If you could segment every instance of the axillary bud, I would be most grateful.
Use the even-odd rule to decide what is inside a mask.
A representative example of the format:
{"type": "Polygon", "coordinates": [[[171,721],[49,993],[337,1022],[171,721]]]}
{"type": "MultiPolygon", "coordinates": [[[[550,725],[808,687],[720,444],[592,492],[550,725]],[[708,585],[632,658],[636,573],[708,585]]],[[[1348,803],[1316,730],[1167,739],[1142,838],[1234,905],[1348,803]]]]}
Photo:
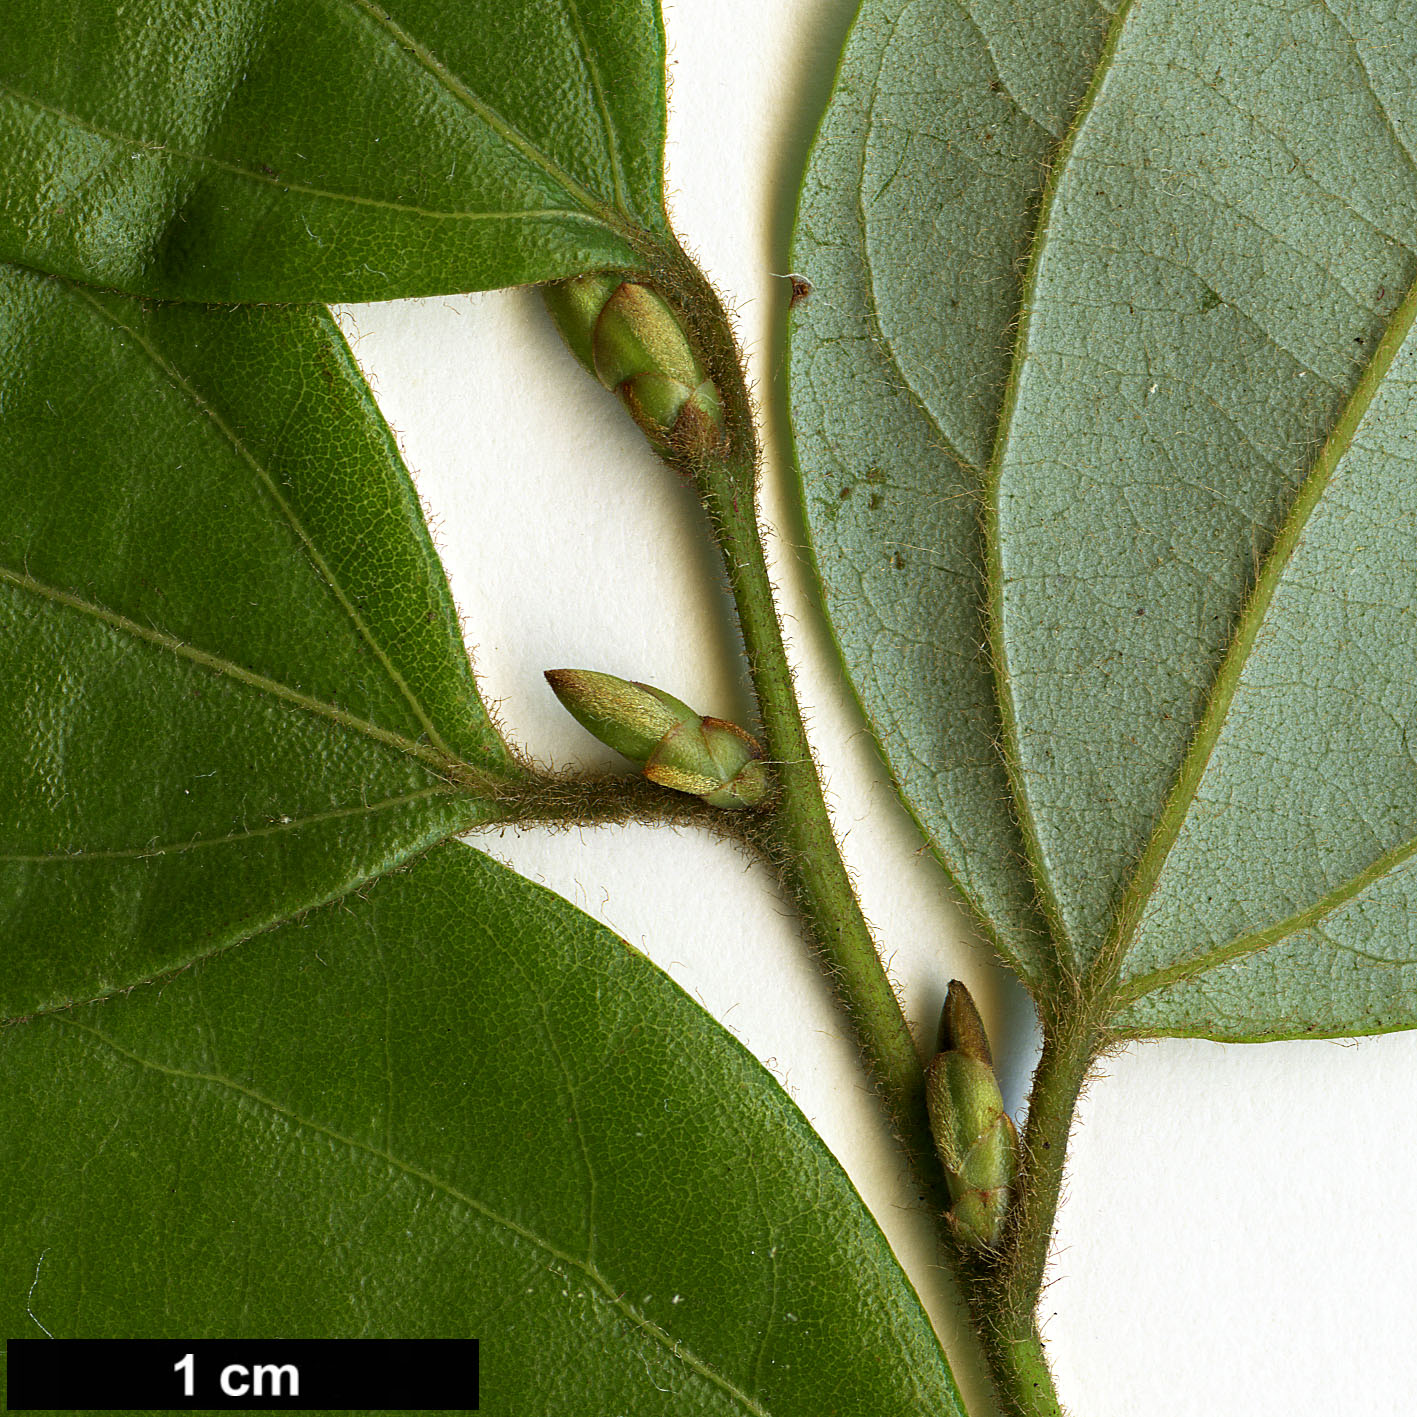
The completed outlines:
{"type": "Polygon", "coordinates": [[[551,670],[544,675],[564,707],[596,738],[642,766],[645,777],[659,785],[700,797],[711,806],[733,809],[758,806],[767,797],[771,786],[760,743],[735,723],[700,715],[672,695],[649,685],[587,670],[551,670]]]}
{"type": "Polygon", "coordinates": [[[662,453],[678,456],[704,455],[723,445],[726,436],[722,405],[717,390],[703,368],[673,307],[649,286],[614,275],[594,274],[548,285],[543,290],[546,305],[568,346],[581,362],[605,387],[618,395],[637,423],[662,453]]]}
{"type": "Polygon", "coordinates": [[[926,1073],[926,1097],[932,1134],[946,1177],[951,1203],[947,1218],[958,1241],[967,1248],[992,1249],[1000,1242],[1018,1170],[1019,1140],[1013,1122],[1004,1109],[985,1028],[966,986],[958,980],[951,982],[942,1014],[939,1049],[926,1073]]]}

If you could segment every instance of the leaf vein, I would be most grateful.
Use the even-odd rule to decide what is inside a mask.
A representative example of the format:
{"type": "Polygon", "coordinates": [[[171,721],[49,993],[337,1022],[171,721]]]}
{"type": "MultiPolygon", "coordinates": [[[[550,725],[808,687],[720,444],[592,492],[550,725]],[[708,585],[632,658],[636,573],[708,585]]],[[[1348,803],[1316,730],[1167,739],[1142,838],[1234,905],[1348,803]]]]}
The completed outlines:
{"type": "Polygon", "coordinates": [[[1014,807],[1040,906],[1059,947],[1069,949],[1077,960],[1082,954],[1069,929],[1043,845],[1024,770],[1018,705],[1014,697],[1003,611],[1004,590],[1009,581],[1000,532],[1002,469],[1008,451],[1025,366],[1031,353],[1032,311],[1058,196],[1081,134],[1090,119],[1118,51],[1134,0],[1122,0],[1113,16],[1094,71],[1065,138],[1051,164],[1030,244],[1009,371],[985,479],[987,494],[985,506],[986,572],[991,653],[1001,722],[1001,749],[1013,791],[1014,807]]]}
{"type": "Polygon", "coordinates": [[[1321,4],[1351,47],[1355,61],[1376,107],[1394,141],[1412,169],[1417,173],[1417,155],[1403,138],[1381,98],[1363,56],[1358,40],[1346,26],[1333,8],[1329,0],[1321,0],[1321,4]]]}
{"type": "Polygon", "coordinates": [[[396,50],[410,57],[451,95],[553,182],[558,185],[589,214],[623,236],[623,223],[615,218],[614,209],[600,199],[524,135],[506,118],[480,97],[427,47],[396,22],[386,10],[365,0],[333,0],[366,17],[373,26],[387,35],[396,50]]]}
{"type": "MultiPolygon", "coordinates": [[[[1327,893],[1313,905],[1261,930],[1244,934],[1202,954],[1127,981],[1117,994],[1118,1007],[1124,1007],[1159,989],[1191,979],[1229,961],[1261,952],[1310,929],[1317,929],[1321,922],[1354,900],[1366,890],[1417,855],[1417,836],[1383,853],[1362,871],[1355,874],[1327,893]]],[[[1362,952],[1332,940],[1324,933],[1325,943],[1355,954],[1362,952]]],[[[1408,961],[1384,961],[1384,963],[1404,963],[1408,961]]]]}
{"type": "Polygon", "coordinates": [[[223,171],[250,181],[325,200],[439,220],[470,221],[541,220],[574,220],[609,226],[601,217],[587,211],[556,208],[541,208],[488,211],[443,211],[396,201],[329,189],[295,181],[279,174],[268,174],[210,155],[189,152],[113,130],[58,107],[38,100],[5,83],[0,83],[0,93],[94,135],[145,152],[223,171]]]}
{"type": "Polygon", "coordinates": [[[255,457],[238,434],[167,358],[137,329],[117,317],[109,308],[79,287],[70,287],[109,324],[126,332],[155,366],[171,379],[191,405],[206,417],[255,475],[273,504],[292,530],[305,553],[359,636],[366,644],[389,679],[409,705],[432,746],[448,760],[454,757],[426,709],[363,619],[289,501],[284,497],[269,470],[255,457]]]}
{"type": "Polygon", "coordinates": [[[598,111],[604,131],[608,158],[611,167],[617,208],[628,214],[629,205],[616,131],[608,103],[606,91],[586,36],[576,0],[563,0],[575,35],[581,58],[588,72],[598,111]]]}
{"type": "Polygon", "coordinates": [[[419,1182],[584,1275],[601,1294],[603,1302],[627,1316],[641,1332],[690,1369],[714,1385],[753,1417],[770,1417],[769,1412],[712,1365],[695,1354],[619,1294],[595,1265],[563,1250],[528,1227],[504,1215],[425,1168],[401,1158],[388,1149],[373,1145],[305,1116],[239,1081],[216,1073],[201,1072],[158,1062],[128,1049],[98,1029],[71,1018],[54,1016],[57,1025],[83,1032],[137,1066],[173,1079],[223,1088],[266,1109],[297,1127],[309,1130],[353,1152],[362,1153],[419,1182]]]}
{"type": "MultiPolygon", "coordinates": [[[[868,318],[873,343],[880,351],[887,365],[899,382],[899,388],[905,392],[941,441],[942,449],[978,478],[983,471],[965,455],[955,440],[943,429],[902,367],[880,321],[878,303],[875,297],[875,276],[870,257],[870,244],[863,183],[854,184],[854,203],[863,261],[869,283],[868,318]]],[[[873,80],[866,121],[862,126],[861,169],[864,176],[868,146],[876,129],[875,110],[880,91],[881,72],[879,67],[873,80]]],[[[884,45],[888,48],[903,20],[909,5],[896,18],[884,45]]],[[[882,195],[878,190],[873,200],[882,195]]]]}
{"type": "Polygon", "coordinates": [[[119,613],[42,582],[23,572],[0,565],[0,581],[102,622],[121,633],[143,641],[277,699],[329,719],[354,732],[401,751],[425,763],[441,775],[456,767],[462,777],[467,767],[435,749],[352,714],[334,705],[183,641],[159,629],[143,625],[119,613]]]}
{"type": "Polygon", "coordinates": [[[1121,898],[1113,934],[1102,956],[1110,970],[1119,969],[1141,923],[1146,905],[1183,827],[1220,738],[1258,633],[1307,523],[1321,502],[1340,460],[1347,454],[1360,424],[1417,317],[1417,284],[1415,280],[1400,304],[1305,479],[1267,557],[1246,605],[1239,615],[1176,780],[1164,802],[1151,837],[1121,898]]]}
{"type": "Polygon", "coordinates": [[[139,859],[167,855],[300,830],[305,827],[348,817],[367,815],[401,806],[430,797],[459,795],[451,786],[437,785],[374,802],[286,818],[260,827],[244,828],[226,834],[129,848],[58,850],[35,853],[0,853],[0,862],[23,864],[65,863],[117,859],[139,859]]]}

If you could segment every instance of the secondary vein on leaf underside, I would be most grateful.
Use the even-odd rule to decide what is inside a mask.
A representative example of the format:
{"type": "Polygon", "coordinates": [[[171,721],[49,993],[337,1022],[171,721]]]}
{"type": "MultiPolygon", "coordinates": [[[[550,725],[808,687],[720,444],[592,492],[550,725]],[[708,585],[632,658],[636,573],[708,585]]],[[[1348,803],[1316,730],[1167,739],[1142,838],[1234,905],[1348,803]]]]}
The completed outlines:
{"type": "Polygon", "coordinates": [[[137,1066],[170,1078],[222,1088],[265,1108],[296,1126],[313,1132],[349,1150],[375,1158],[395,1170],[434,1189],[462,1207],[527,1242],[555,1260],[582,1273],[600,1293],[603,1301],[629,1318],[639,1330],[684,1365],[715,1386],[753,1417],[772,1417],[769,1412],[733,1382],[629,1303],[601,1273],[594,1263],[564,1251],[534,1231],[504,1215],[431,1172],[392,1153],[326,1126],[231,1078],[163,1064],[132,1051],[91,1026],[55,1014],[54,1023],[84,1033],[137,1066]]]}
{"type": "Polygon", "coordinates": [[[397,51],[412,58],[434,80],[529,162],[564,190],[589,213],[593,214],[618,235],[623,237],[625,224],[617,210],[600,199],[522,133],[506,118],[473,92],[466,82],[453,73],[432,51],[396,22],[386,10],[365,0],[333,0],[363,16],[391,39],[397,51]]]}
{"type": "Polygon", "coordinates": [[[585,1245],[586,1263],[593,1267],[596,1261],[596,1223],[598,1200],[598,1183],[583,1125],[579,1095],[570,1070],[558,1046],[545,998],[514,953],[508,952],[505,956],[508,966],[519,975],[536,1002],[542,1023],[542,1032],[549,1052],[561,1074],[569,1102],[570,1119],[574,1127],[586,1180],[586,1232],[585,1245]]]}
{"type": "MultiPolygon", "coordinates": [[[[1245,934],[1202,954],[1127,981],[1116,993],[1116,1007],[1121,1010],[1148,994],[1194,977],[1229,961],[1269,948],[1305,931],[1316,928],[1329,916],[1357,898],[1368,888],[1417,855],[1417,836],[1389,850],[1364,869],[1323,896],[1309,908],[1261,930],[1245,934]]],[[[1327,946],[1367,958],[1383,966],[1409,964],[1415,961],[1378,957],[1332,940],[1325,940],[1327,946]]]]}
{"type": "MultiPolygon", "coordinates": [[[[881,322],[870,255],[870,245],[864,187],[868,148],[875,130],[874,116],[880,90],[883,59],[876,71],[862,129],[860,160],[861,182],[854,182],[854,209],[868,286],[867,317],[876,345],[899,384],[930,428],[934,429],[944,450],[962,467],[979,479],[984,471],[967,456],[930,410],[924,398],[907,375],[881,322]]],[[[889,49],[906,13],[914,6],[906,5],[896,17],[883,43],[883,52],[889,49]]],[[[871,200],[878,200],[882,192],[878,191],[871,200]]]]}
{"type": "Polygon", "coordinates": [[[161,630],[144,626],[123,615],[42,582],[25,573],[0,564],[0,581],[105,623],[115,629],[294,706],[332,720],[351,731],[392,747],[426,764],[443,776],[456,766],[462,776],[467,766],[431,747],[352,714],[343,709],[239,665],[230,660],[188,644],[161,630]]]}
{"type": "MultiPolygon", "coordinates": [[[[598,215],[581,210],[550,208],[487,211],[441,210],[426,208],[403,202],[323,188],[247,168],[239,164],[205,154],[193,153],[111,129],[56,106],[42,102],[5,83],[0,83],[0,93],[101,138],[159,156],[210,167],[259,183],[321,199],[441,220],[467,221],[560,219],[591,222],[603,226],[608,225],[598,215]]],[[[624,234],[616,228],[615,235],[624,234]]]]}
{"type": "Polygon", "coordinates": [[[1091,115],[1120,46],[1121,37],[1134,1],[1123,0],[1114,14],[1090,80],[1066,136],[1052,160],[1030,246],[1027,269],[1020,296],[1018,328],[994,442],[986,471],[985,530],[991,653],[1002,729],[1002,747],[1026,854],[1042,908],[1059,947],[1070,950],[1076,963],[1082,954],[1068,929],[1065,915],[1049,870],[1022,766],[1021,737],[1003,622],[1004,565],[999,531],[1002,472],[1017,407],[1023,368],[1028,358],[1033,308],[1036,303],[1042,262],[1061,185],[1081,133],[1091,115]]]}
{"type": "Polygon", "coordinates": [[[110,325],[127,333],[147,358],[173,382],[190,404],[214,426],[241,460],[252,470],[347,618],[413,712],[433,748],[446,760],[455,759],[423,704],[365,622],[311,536],[267,468],[249,450],[242,439],[213,406],[188,382],[183,373],[134,327],[80,287],[68,286],[110,325]]]}
{"type": "MultiPolygon", "coordinates": [[[[1318,507],[1398,353],[1417,320],[1417,283],[1415,279],[1401,303],[1397,306],[1368,363],[1338,417],[1271,548],[1248,601],[1240,615],[1212,685],[1179,774],[1164,803],[1151,838],[1124,893],[1115,929],[1103,955],[1115,970],[1120,969],[1140,925],[1145,907],[1184,825],[1220,737],[1258,634],[1308,521],[1318,507]]],[[[1417,850],[1417,839],[1397,846],[1303,912],[1266,929],[1241,936],[1197,958],[1146,975],[1125,985],[1121,996],[1129,1002],[1151,990],[1224,961],[1266,947],[1323,918],[1417,850]]]]}
{"type": "MultiPolygon", "coordinates": [[[[934,436],[941,450],[978,481],[982,481],[983,469],[969,459],[941,425],[905,371],[882,324],[874,291],[874,273],[869,256],[868,226],[862,181],[853,183],[852,210],[861,249],[862,268],[866,276],[865,319],[871,335],[871,345],[880,356],[888,374],[934,436]]],[[[954,832],[956,850],[907,803],[951,884],[972,910],[979,925],[1001,956],[1012,962],[1023,979],[1036,980],[1038,969],[1031,956],[997,925],[976,884],[962,853],[962,838],[954,832]]],[[[874,109],[880,87],[880,69],[878,65],[863,118],[858,168],[864,174],[867,146],[871,140],[874,109]]],[[[887,735],[875,723],[875,715],[861,702],[887,760],[894,762],[887,735]]],[[[903,7],[882,45],[888,48],[910,5],[903,7]]],[[[908,744],[903,751],[933,774],[934,769],[908,744]]],[[[936,567],[938,571],[974,585],[974,580],[957,571],[936,567]]],[[[915,638],[918,644],[934,646],[933,640],[923,634],[915,638]]],[[[913,547],[932,557],[932,547],[913,547]]]]}
{"type": "Polygon", "coordinates": [[[1375,106],[1395,144],[1413,170],[1417,173],[1417,152],[1406,142],[1379,94],[1358,38],[1348,28],[1328,0],[1321,0],[1324,9],[1351,47],[1355,61],[1375,106]]]}
{"type": "Polygon", "coordinates": [[[369,815],[433,797],[461,795],[450,785],[437,785],[374,802],[282,819],[259,827],[245,828],[221,835],[125,848],[58,850],[34,853],[0,853],[0,862],[18,864],[62,864],[117,859],[144,859],[297,831],[308,826],[355,816],[369,815]]]}
{"type": "Polygon", "coordinates": [[[576,0],[565,0],[565,7],[576,37],[582,60],[588,73],[605,137],[607,157],[612,173],[617,208],[628,213],[629,205],[619,148],[605,89],[593,53],[586,36],[576,0]]]}

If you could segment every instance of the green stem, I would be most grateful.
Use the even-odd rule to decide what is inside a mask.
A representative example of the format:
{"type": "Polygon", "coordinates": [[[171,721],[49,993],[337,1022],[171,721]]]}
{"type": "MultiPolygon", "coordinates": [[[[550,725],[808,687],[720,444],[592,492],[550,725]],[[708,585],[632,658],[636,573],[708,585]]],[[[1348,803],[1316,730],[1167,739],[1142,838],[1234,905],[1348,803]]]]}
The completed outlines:
{"type": "Polygon", "coordinates": [[[966,1294],[1003,1409],[1011,1417],[1060,1417],[1061,1409],[1044,1356],[1036,1319],[1060,1193],[1070,1131],[1081,1088],[1098,1051],[1100,1034],[1088,1024],[1086,1011],[1075,1007],[1058,1023],[1045,1022],[1043,1051],[1035,1074],[1023,1140],[1023,1162],[1002,1251],[978,1267],[968,1261],[960,1266],[966,1294]]]}
{"type": "Polygon", "coordinates": [[[1030,1321],[1026,1329],[1006,1334],[992,1327],[983,1327],[980,1336],[1002,1410],[1010,1417],[1062,1417],[1062,1410],[1055,1391],[1036,1324],[1030,1321]]]}
{"type": "Polygon", "coordinates": [[[516,779],[482,779],[477,794],[491,804],[479,830],[531,827],[565,827],[643,823],[696,828],[759,850],[760,829],[754,813],[726,811],[708,805],[699,798],[657,786],[641,777],[622,774],[563,774],[531,773],[516,779]]]}
{"type": "Polygon", "coordinates": [[[926,1114],[921,1060],[858,903],[836,841],[795,696],[773,600],[752,498],[741,491],[739,468],[704,463],[698,471],[704,503],[718,531],[730,587],[737,607],[764,735],[780,791],[766,847],[785,889],[793,900],[857,1034],[869,1068],[897,1130],[922,1176],[934,1180],[935,1170],[926,1114]]]}
{"type": "Polygon", "coordinates": [[[757,512],[758,456],[753,412],[728,320],[716,296],[697,268],[681,254],[666,262],[661,254],[650,275],[680,311],[723,403],[728,440],[712,455],[678,459],[679,470],[693,480],[711,522],[736,608],[763,731],[777,780],[777,798],[766,810],[752,814],[761,824],[753,839],[772,862],[834,986],[904,1150],[933,1205],[956,1277],[964,1290],[1001,1407],[1008,1417],[1062,1417],[1035,1319],[1062,1180],[1067,1142],[1077,1098],[1101,1037],[1084,1002],[1060,985],[1055,994],[1069,1001],[1045,1027],[1045,1045],[1035,1078],[1024,1137],[1022,1170],[1002,1249],[984,1257],[951,1243],[944,1217],[948,1201],[928,1124],[921,1059],[859,906],[833,830],[802,720],[778,619],[757,512]]]}
{"type": "Polygon", "coordinates": [[[763,733],[779,792],[765,815],[761,841],[850,1020],[870,1074],[919,1180],[934,1198],[944,1190],[928,1127],[921,1059],[858,902],[836,840],[800,712],[777,613],[757,510],[758,453],[753,412],[727,316],[707,280],[683,255],[654,272],[681,311],[722,399],[728,433],[726,446],[716,454],[687,461],[680,470],[693,479],[711,523],[737,613],[763,733]]]}

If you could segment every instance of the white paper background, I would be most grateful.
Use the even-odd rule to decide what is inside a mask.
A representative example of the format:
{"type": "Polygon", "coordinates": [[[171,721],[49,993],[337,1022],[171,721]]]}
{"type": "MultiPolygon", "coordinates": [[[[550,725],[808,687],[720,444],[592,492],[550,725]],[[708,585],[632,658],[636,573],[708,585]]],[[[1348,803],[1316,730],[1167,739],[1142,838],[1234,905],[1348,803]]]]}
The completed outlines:
{"type": "MultiPolygon", "coordinates": [[[[1232,1047],[1178,1041],[1146,1045],[1109,1060],[1081,1107],[1044,1317],[1064,1404],[1089,1417],[1412,1413],[1417,1405],[1417,1216],[1411,1179],[1417,1166],[1417,1037],[1397,1035],[1361,1042],[1232,1047]]],[[[648,452],[633,426],[560,346],[532,292],[352,307],[342,317],[429,508],[485,691],[509,734],[540,761],[601,766],[615,761],[561,712],[540,677],[545,667],[586,666],[654,682],[715,715],[745,713],[744,678],[719,577],[694,500],[648,452]]],[[[914,1207],[833,1005],[767,875],[724,845],[656,829],[510,833],[477,844],[564,895],[640,946],[772,1068],[854,1178],[940,1325],[967,1399],[981,1387],[924,1219],[914,1207]]],[[[676,226],[736,310],[758,390],[775,433],[782,386],[772,333],[781,314],[792,189],[851,9],[837,0],[665,4],[672,66],[669,174],[676,226]]],[[[979,948],[875,762],[809,599],[787,469],[778,455],[768,465],[763,508],[778,533],[773,564],[813,734],[853,870],[912,1019],[930,1031],[950,976],[964,977],[981,1003],[998,1051],[1017,1060],[1003,1080],[1010,1105],[1021,1111],[1035,1044],[1025,999],[979,948]]]]}

